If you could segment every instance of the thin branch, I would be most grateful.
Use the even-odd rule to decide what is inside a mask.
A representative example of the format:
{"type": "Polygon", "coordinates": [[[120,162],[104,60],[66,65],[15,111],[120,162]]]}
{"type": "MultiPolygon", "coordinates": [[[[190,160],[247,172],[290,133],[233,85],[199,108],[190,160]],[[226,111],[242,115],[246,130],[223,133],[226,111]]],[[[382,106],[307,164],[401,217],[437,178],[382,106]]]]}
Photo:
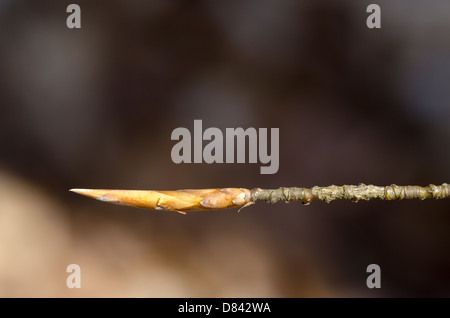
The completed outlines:
{"type": "Polygon", "coordinates": [[[383,187],[365,184],[321,187],[317,186],[312,188],[282,187],[275,189],[263,189],[257,188],[250,190],[242,188],[201,189],[168,191],[134,190],[115,190],[71,189],[71,191],[106,202],[148,209],[175,211],[181,213],[198,210],[215,210],[239,207],[244,208],[260,200],[270,203],[275,203],[279,201],[290,202],[299,201],[306,205],[313,200],[321,200],[327,202],[339,199],[343,199],[355,201],[375,199],[388,200],[417,199],[423,200],[431,198],[438,199],[450,198],[450,186],[445,183],[439,186],[431,185],[427,187],[415,186],[402,186],[392,185],[383,187]]]}
{"type": "Polygon", "coordinates": [[[300,201],[305,205],[309,204],[312,200],[321,200],[329,203],[334,200],[343,199],[355,201],[375,199],[388,200],[417,199],[423,200],[431,198],[438,199],[449,198],[450,188],[448,184],[445,183],[439,186],[431,185],[427,187],[415,186],[404,186],[392,185],[383,187],[379,186],[361,184],[357,185],[350,185],[321,187],[317,186],[310,188],[301,188],[295,187],[287,188],[283,187],[276,189],[262,189],[256,188],[251,190],[251,195],[250,200],[253,201],[263,200],[269,203],[274,203],[279,201],[290,202],[300,201]]]}

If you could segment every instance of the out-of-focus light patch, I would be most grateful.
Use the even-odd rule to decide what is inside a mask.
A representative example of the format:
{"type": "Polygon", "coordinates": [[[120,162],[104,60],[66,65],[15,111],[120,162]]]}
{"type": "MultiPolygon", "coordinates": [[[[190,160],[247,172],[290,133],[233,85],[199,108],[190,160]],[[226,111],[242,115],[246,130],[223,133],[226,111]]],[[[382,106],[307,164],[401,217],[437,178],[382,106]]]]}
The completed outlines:
{"type": "Polygon", "coordinates": [[[217,126],[238,127],[255,121],[255,113],[252,108],[253,107],[250,94],[233,81],[232,79],[209,73],[194,78],[181,92],[179,97],[176,102],[177,114],[180,118],[204,119],[206,126],[213,122],[217,126]]]}
{"type": "Polygon", "coordinates": [[[406,63],[400,84],[402,93],[403,93],[408,106],[407,112],[415,115],[419,121],[425,122],[431,125],[442,125],[447,126],[450,113],[450,96],[449,92],[450,78],[450,66],[447,59],[450,55],[450,50],[440,51],[436,50],[428,53],[418,55],[406,63]]]}
{"type": "Polygon", "coordinates": [[[0,297],[29,297],[33,295],[47,296],[56,295],[67,290],[59,279],[60,275],[54,275],[66,266],[63,255],[70,250],[70,228],[65,216],[67,212],[64,207],[41,189],[25,179],[20,178],[1,167],[0,169],[0,297]]]}
{"type": "Polygon", "coordinates": [[[450,83],[450,68],[448,61],[450,54],[450,48],[445,36],[450,30],[450,21],[447,16],[450,8],[450,2],[432,0],[426,3],[417,0],[411,1],[401,0],[399,1],[381,1],[379,4],[389,17],[389,21],[395,31],[400,51],[398,67],[395,74],[399,92],[406,103],[405,114],[413,116],[417,122],[421,122],[427,125],[447,130],[450,113],[448,87],[450,83]]]}
{"type": "Polygon", "coordinates": [[[173,7],[177,4],[175,1],[161,0],[146,1],[136,0],[129,0],[127,1],[122,1],[118,3],[123,9],[123,13],[131,16],[135,19],[144,21],[148,19],[165,13],[173,9],[173,7]]]}
{"type": "Polygon", "coordinates": [[[4,62],[4,75],[8,78],[7,84],[11,93],[21,104],[15,110],[27,124],[27,129],[31,132],[33,139],[42,144],[44,148],[58,158],[57,162],[62,165],[63,170],[69,169],[73,159],[97,131],[96,121],[99,117],[102,98],[101,82],[102,54],[101,36],[96,31],[68,37],[66,28],[58,27],[58,20],[33,16],[22,23],[8,35],[10,44],[3,50],[4,62]]]}
{"type": "Polygon", "coordinates": [[[11,3],[14,1],[10,0],[0,0],[0,12],[4,9],[11,3]]]}
{"type": "Polygon", "coordinates": [[[389,16],[390,24],[391,22],[398,32],[398,27],[402,27],[407,28],[401,37],[413,37],[417,38],[426,34],[433,37],[441,37],[442,34],[428,34],[431,29],[439,30],[449,25],[448,13],[450,9],[450,2],[446,1],[436,0],[423,1],[417,0],[399,0],[397,1],[381,0],[376,2],[378,3],[382,9],[382,18],[384,21],[384,17],[389,16]]]}
{"type": "Polygon", "coordinates": [[[299,5],[297,1],[285,0],[276,1],[266,0],[247,0],[243,1],[227,1],[223,2],[217,1],[208,2],[207,6],[212,15],[214,21],[228,39],[230,43],[240,54],[257,62],[279,66],[289,65],[299,58],[299,49],[303,43],[303,28],[301,27],[301,21],[296,13],[299,5]]]}

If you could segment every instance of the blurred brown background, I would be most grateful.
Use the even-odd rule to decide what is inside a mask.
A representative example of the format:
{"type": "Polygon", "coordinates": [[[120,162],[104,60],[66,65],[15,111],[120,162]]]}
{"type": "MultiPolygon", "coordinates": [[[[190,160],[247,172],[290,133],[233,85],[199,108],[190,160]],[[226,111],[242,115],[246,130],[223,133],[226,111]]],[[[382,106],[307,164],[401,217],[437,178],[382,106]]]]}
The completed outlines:
{"type": "Polygon", "coordinates": [[[450,181],[450,90],[450,18],[450,3],[442,1],[377,1],[382,11],[382,29],[372,31],[366,27],[368,1],[293,1],[289,0],[177,1],[156,0],[62,1],[0,0],[0,297],[304,297],[450,296],[450,200],[383,202],[315,202],[306,207],[299,204],[258,204],[242,211],[196,212],[183,216],[176,213],[140,210],[101,203],[67,192],[71,188],[170,189],[220,187],[267,187],[370,183],[375,184],[438,184],[450,181]],[[172,130],[180,126],[193,130],[193,119],[203,119],[203,127],[280,127],[280,169],[276,175],[260,175],[259,164],[174,164],[170,158],[172,130]],[[66,6],[72,2],[81,5],[82,30],[69,30],[66,26],[66,6]],[[366,287],[366,267],[373,262],[381,266],[382,289],[372,291],[366,287]],[[81,289],[67,289],[65,267],[73,262],[81,266],[81,289]]]}

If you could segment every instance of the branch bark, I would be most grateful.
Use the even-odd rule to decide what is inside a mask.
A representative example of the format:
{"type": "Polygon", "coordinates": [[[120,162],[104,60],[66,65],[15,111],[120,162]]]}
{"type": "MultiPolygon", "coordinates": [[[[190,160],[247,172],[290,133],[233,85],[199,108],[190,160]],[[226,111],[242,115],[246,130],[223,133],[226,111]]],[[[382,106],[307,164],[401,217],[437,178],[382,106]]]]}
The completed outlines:
{"type": "Polygon", "coordinates": [[[264,189],[256,188],[251,190],[249,202],[253,202],[261,200],[270,203],[275,203],[279,201],[290,202],[300,201],[307,206],[313,200],[321,200],[328,203],[334,200],[343,199],[355,201],[375,199],[388,200],[417,199],[423,200],[431,198],[438,199],[449,198],[450,187],[447,183],[437,186],[432,184],[427,187],[415,186],[399,186],[394,184],[389,186],[378,186],[361,184],[357,185],[350,185],[321,187],[317,186],[310,188],[288,187],[281,187],[277,189],[264,189]]]}

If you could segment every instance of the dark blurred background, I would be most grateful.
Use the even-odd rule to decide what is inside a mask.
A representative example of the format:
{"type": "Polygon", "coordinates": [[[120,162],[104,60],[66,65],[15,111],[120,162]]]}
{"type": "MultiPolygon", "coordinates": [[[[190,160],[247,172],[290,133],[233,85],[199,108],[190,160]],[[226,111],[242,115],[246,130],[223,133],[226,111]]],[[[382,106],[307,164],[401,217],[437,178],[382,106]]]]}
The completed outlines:
{"type": "Polygon", "coordinates": [[[0,297],[307,297],[450,296],[450,200],[346,202],[314,202],[309,206],[259,203],[238,213],[234,210],[181,214],[143,210],[105,204],[67,192],[71,188],[168,189],[222,187],[264,187],[357,184],[439,184],[450,181],[450,90],[450,1],[377,1],[382,11],[382,29],[370,30],[366,25],[368,1],[297,1],[285,0],[169,1],[165,0],[51,1],[0,0],[0,297]],[[203,127],[280,128],[280,168],[276,175],[260,175],[259,164],[173,164],[170,155],[174,142],[169,139],[173,129],[184,126],[192,131],[194,119],[203,119],[203,127]],[[71,3],[80,4],[82,29],[69,30],[66,26],[66,7],[71,3]],[[381,265],[381,289],[373,290],[366,288],[366,267],[373,263],[381,265]],[[81,289],[66,288],[66,266],[72,263],[81,265],[81,289]]]}

